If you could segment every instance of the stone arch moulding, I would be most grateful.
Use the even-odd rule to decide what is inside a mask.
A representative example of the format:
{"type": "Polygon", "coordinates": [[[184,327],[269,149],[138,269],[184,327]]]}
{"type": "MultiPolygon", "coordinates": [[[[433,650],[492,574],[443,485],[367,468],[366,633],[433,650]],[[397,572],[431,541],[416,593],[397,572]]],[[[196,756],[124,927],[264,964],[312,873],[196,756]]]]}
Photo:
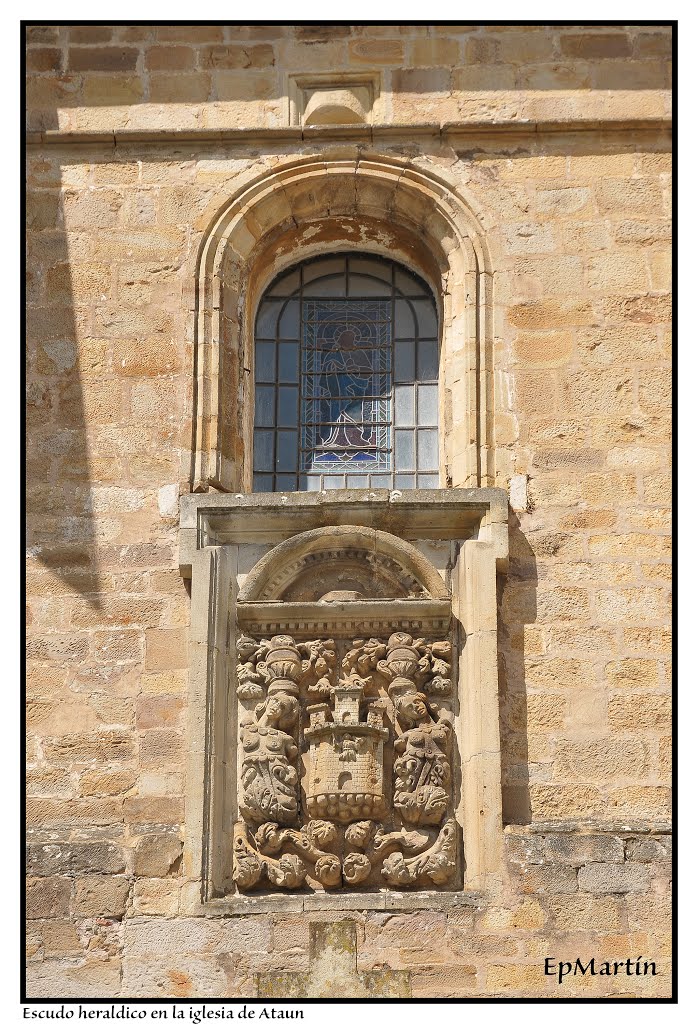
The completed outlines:
{"type": "Polygon", "coordinates": [[[196,265],[192,450],[186,470],[192,491],[251,491],[252,411],[253,400],[252,323],[258,300],[273,277],[297,261],[329,251],[361,250],[399,260],[425,278],[434,290],[441,320],[442,368],[440,395],[442,429],[442,487],[491,486],[495,483],[492,284],[493,279],[481,211],[475,211],[452,186],[425,168],[384,156],[363,156],[355,149],[344,159],[297,161],[278,167],[246,185],[217,212],[202,240],[196,265]]]}
{"type": "Polygon", "coordinates": [[[330,628],[335,635],[350,635],[363,630],[373,631],[407,629],[419,626],[441,636],[448,630],[451,617],[450,595],[447,587],[432,563],[411,544],[384,531],[358,525],[336,525],[303,532],[283,541],[267,552],[248,575],[237,596],[237,621],[241,628],[262,635],[291,632],[300,635],[330,628]]]}

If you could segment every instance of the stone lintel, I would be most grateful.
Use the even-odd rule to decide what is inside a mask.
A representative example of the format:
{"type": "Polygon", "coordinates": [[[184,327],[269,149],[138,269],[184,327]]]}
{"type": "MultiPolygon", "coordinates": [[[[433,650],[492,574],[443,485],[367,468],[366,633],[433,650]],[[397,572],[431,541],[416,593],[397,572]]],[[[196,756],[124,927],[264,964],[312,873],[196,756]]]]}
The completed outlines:
{"type": "Polygon", "coordinates": [[[501,488],[456,488],[452,489],[393,491],[386,489],[350,492],[312,492],[265,494],[190,494],[182,496],[180,506],[181,548],[180,563],[184,566],[192,554],[189,531],[196,530],[196,548],[225,544],[254,543],[275,544],[304,531],[329,526],[361,526],[388,532],[407,541],[432,538],[457,540],[490,539],[488,535],[508,521],[508,494],[501,488]]]}

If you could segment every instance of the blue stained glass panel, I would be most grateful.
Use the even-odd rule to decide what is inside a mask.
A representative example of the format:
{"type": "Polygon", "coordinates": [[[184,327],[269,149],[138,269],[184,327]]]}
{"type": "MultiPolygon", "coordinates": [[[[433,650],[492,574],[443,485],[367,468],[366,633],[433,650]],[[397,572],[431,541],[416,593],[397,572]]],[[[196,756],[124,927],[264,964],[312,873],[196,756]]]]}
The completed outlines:
{"type": "Polygon", "coordinates": [[[279,389],[278,402],[278,426],[293,427],[297,426],[298,418],[298,388],[289,386],[281,386],[279,389]]]}
{"type": "Polygon", "coordinates": [[[261,303],[257,317],[255,335],[257,339],[274,339],[277,335],[277,327],[279,315],[284,305],[283,300],[266,300],[261,303]]]}
{"type": "Polygon", "coordinates": [[[399,341],[395,343],[395,381],[413,382],[415,378],[415,342],[411,340],[407,341],[399,341]]]}
{"type": "Polygon", "coordinates": [[[287,382],[294,383],[298,381],[298,343],[280,342],[278,345],[278,380],[282,382],[287,382]]]}
{"type": "Polygon", "coordinates": [[[360,254],[342,254],[305,261],[278,277],[261,300],[256,324],[255,371],[254,490],[309,490],[355,488],[438,486],[438,355],[436,306],[424,281],[387,259],[360,254]]]}
{"type": "Polygon", "coordinates": [[[255,437],[253,467],[255,471],[272,471],[274,467],[273,462],[274,438],[274,432],[270,430],[255,430],[255,437]]]}
{"type": "Polygon", "coordinates": [[[279,338],[297,339],[299,336],[300,323],[299,325],[300,305],[298,300],[290,300],[284,308],[279,321],[279,338]]]}
{"type": "Polygon", "coordinates": [[[274,478],[272,474],[255,474],[253,476],[253,487],[255,492],[272,492],[274,488],[273,487],[274,478]]]}
{"type": "Polygon", "coordinates": [[[390,302],[379,300],[308,300],[303,303],[303,445],[306,469],[340,473],[391,468],[388,431],[391,405],[391,361],[390,302]]]}
{"type": "Polygon", "coordinates": [[[255,398],[255,416],[254,423],[255,427],[274,427],[274,405],[275,389],[272,385],[266,386],[260,386],[256,387],[255,398]]]}
{"type": "Polygon", "coordinates": [[[431,380],[434,381],[438,379],[438,346],[436,341],[429,340],[427,341],[420,341],[418,345],[417,370],[417,379],[421,381],[431,380]]]}
{"type": "Polygon", "coordinates": [[[295,471],[297,465],[298,449],[298,436],[296,431],[290,431],[282,430],[277,432],[277,445],[276,466],[277,472],[288,472],[295,471]]]}
{"type": "Polygon", "coordinates": [[[258,382],[276,383],[276,367],[275,354],[276,346],[273,342],[261,341],[257,341],[255,347],[255,375],[258,382]]]}

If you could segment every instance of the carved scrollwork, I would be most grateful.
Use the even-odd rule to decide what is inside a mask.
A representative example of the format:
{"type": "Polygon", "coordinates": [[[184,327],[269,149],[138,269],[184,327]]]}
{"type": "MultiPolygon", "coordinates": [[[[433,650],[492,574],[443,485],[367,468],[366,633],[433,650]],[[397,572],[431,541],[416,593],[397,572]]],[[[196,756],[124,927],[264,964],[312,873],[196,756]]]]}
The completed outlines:
{"type": "Polygon", "coordinates": [[[381,870],[382,877],[391,884],[402,887],[429,880],[435,884],[441,885],[449,881],[455,871],[456,861],[456,821],[451,818],[444,823],[433,846],[415,856],[407,858],[400,852],[390,854],[385,861],[381,870]]]}
{"type": "Polygon", "coordinates": [[[323,821],[310,821],[299,830],[283,828],[268,822],[260,826],[255,835],[255,842],[258,850],[265,855],[281,851],[284,846],[289,846],[305,861],[313,865],[315,874],[325,887],[330,888],[337,886],[341,879],[341,863],[339,857],[332,853],[327,853],[327,848],[337,841],[337,829],[333,824],[323,821]]]}
{"type": "Polygon", "coordinates": [[[368,879],[375,865],[380,864],[392,850],[399,849],[413,852],[427,846],[430,840],[428,834],[399,832],[386,833],[382,826],[372,821],[359,821],[346,828],[345,837],[347,844],[357,848],[345,854],[342,864],[343,876],[348,885],[358,885],[368,879]]]}
{"type": "Polygon", "coordinates": [[[245,822],[236,822],[234,827],[233,848],[233,877],[240,890],[248,890],[257,885],[264,876],[275,886],[288,889],[298,888],[305,881],[306,871],[300,858],[295,854],[284,854],[277,860],[267,856],[254,849],[250,843],[245,822]]]}

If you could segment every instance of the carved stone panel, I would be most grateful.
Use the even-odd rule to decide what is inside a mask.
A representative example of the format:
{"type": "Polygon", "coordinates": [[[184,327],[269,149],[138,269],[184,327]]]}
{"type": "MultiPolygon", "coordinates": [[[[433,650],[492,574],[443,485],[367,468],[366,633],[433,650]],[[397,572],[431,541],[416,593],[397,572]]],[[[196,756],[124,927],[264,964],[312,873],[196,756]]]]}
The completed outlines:
{"type": "Polygon", "coordinates": [[[182,499],[181,570],[192,579],[185,861],[189,876],[202,884],[186,888],[191,913],[247,913],[277,906],[316,909],[344,906],[383,909],[423,906],[426,893],[441,889],[440,901],[456,900],[501,885],[501,779],[497,684],[496,575],[506,568],[508,503],[505,491],[447,491],[191,495],[182,499]]]}
{"type": "Polygon", "coordinates": [[[457,864],[451,769],[453,711],[451,707],[451,643],[446,639],[428,639],[399,630],[388,636],[350,639],[326,637],[298,640],[286,635],[257,638],[244,634],[236,641],[240,737],[239,818],[234,828],[233,877],[239,890],[315,889],[448,886],[455,878],[457,864]]]}

